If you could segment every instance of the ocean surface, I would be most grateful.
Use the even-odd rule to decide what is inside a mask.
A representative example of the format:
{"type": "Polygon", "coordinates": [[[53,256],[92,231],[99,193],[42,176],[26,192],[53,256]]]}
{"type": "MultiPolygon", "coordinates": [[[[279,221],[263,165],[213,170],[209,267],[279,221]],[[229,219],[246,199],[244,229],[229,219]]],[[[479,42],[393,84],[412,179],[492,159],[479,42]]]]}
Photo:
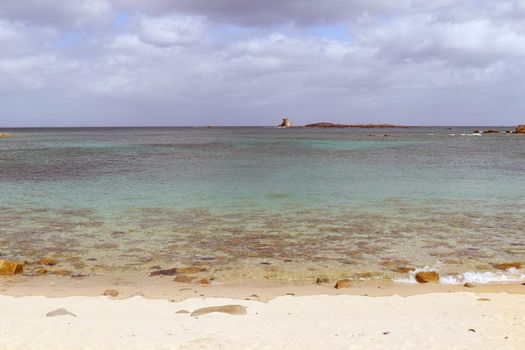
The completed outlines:
{"type": "Polygon", "coordinates": [[[402,271],[405,267],[439,270],[445,283],[508,281],[524,278],[525,270],[497,270],[494,263],[525,261],[525,136],[503,134],[472,136],[475,127],[388,129],[312,129],[240,128],[109,128],[4,130],[16,133],[15,137],[0,139],[0,258],[26,261],[26,274],[36,274],[40,257],[54,257],[60,264],[47,269],[65,269],[76,275],[97,276],[147,276],[153,269],[196,265],[207,267],[206,276],[219,281],[309,281],[319,277],[413,281],[413,272],[402,271]]]}

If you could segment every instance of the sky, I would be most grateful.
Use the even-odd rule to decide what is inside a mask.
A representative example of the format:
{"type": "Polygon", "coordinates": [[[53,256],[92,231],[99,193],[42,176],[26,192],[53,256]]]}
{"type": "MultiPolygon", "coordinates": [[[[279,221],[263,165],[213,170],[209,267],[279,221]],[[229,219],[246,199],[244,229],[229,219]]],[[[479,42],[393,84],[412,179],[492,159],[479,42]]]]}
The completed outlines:
{"type": "Polygon", "coordinates": [[[415,125],[515,125],[525,122],[525,0],[251,0],[0,0],[0,127],[69,126],[264,125],[276,125],[286,115],[296,124],[326,121],[344,123],[393,123],[415,125]]]}

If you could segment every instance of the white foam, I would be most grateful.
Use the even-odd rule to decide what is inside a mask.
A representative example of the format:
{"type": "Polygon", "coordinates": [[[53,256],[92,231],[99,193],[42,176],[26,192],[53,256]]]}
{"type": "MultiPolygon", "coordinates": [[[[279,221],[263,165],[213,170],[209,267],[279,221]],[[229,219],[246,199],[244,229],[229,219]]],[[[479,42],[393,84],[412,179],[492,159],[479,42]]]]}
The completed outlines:
{"type": "MultiPolygon", "coordinates": [[[[457,275],[445,275],[440,274],[440,284],[454,285],[458,284],[471,283],[479,284],[516,282],[525,281],[525,274],[523,270],[519,270],[512,268],[502,272],[491,272],[487,271],[483,272],[476,272],[470,271],[457,275]]],[[[425,267],[412,271],[408,277],[394,279],[394,282],[413,284],[417,283],[415,276],[417,272],[427,272],[434,271],[439,273],[438,268],[426,266],[425,267]]]]}

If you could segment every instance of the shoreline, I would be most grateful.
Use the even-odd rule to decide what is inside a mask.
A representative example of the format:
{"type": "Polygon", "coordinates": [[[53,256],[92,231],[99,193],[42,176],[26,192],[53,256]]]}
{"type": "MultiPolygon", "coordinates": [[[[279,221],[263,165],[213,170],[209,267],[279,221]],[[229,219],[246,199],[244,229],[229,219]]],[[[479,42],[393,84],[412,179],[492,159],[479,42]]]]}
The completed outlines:
{"type": "Polygon", "coordinates": [[[132,281],[124,279],[118,280],[109,280],[103,277],[92,277],[85,279],[75,279],[63,276],[49,276],[45,278],[1,278],[0,283],[0,295],[17,297],[40,296],[55,298],[76,296],[83,297],[94,297],[101,296],[107,290],[114,290],[118,291],[117,299],[124,299],[139,295],[149,299],[163,299],[181,301],[193,297],[220,298],[229,298],[241,300],[255,300],[267,302],[278,297],[289,295],[298,296],[333,295],[345,295],[379,297],[398,296],[406,297],[410,296],[435,293],[459,293],[463,292],[478,293],[494,293],[525,294],[525,282],[473,284],[471,288],[460,284],[423,283],[418,284],[389,281],[352,281],[351,287],[338,289],[334,287],[335,283],[287,282],[213,282],[209,285],[175,282],[170,277],[146,278],[132,281]]]}

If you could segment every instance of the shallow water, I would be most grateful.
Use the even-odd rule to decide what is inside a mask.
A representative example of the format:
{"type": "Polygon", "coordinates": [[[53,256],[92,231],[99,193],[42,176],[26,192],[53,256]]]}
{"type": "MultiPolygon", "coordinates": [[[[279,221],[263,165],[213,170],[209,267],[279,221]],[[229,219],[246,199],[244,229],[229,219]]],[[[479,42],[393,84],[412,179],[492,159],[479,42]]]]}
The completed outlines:
{"type": "Polygon", "coordinates": [[[495,274],[494,262],[525,261],[525,137],[518,135],[469,136],[473,128],[430,128],[363,130],[244,128],[130,128],[126,129],[36,129],[14,130],[16,137],[0,140],[0,257],[30,262],[25,270],[30,274],[39,266],[30,263],[45,255],[59,260],[58,268],[89,276],[147,275],[152,268],[194,265],[209,266],[204,275],[223,281],[250,280],[306,280],[321,276],[372,279],[403,279],[411,276],[394,271],[399,267],[434,268],[446,275],[492,279],[522,278],[523,270],[495,274]]]}

